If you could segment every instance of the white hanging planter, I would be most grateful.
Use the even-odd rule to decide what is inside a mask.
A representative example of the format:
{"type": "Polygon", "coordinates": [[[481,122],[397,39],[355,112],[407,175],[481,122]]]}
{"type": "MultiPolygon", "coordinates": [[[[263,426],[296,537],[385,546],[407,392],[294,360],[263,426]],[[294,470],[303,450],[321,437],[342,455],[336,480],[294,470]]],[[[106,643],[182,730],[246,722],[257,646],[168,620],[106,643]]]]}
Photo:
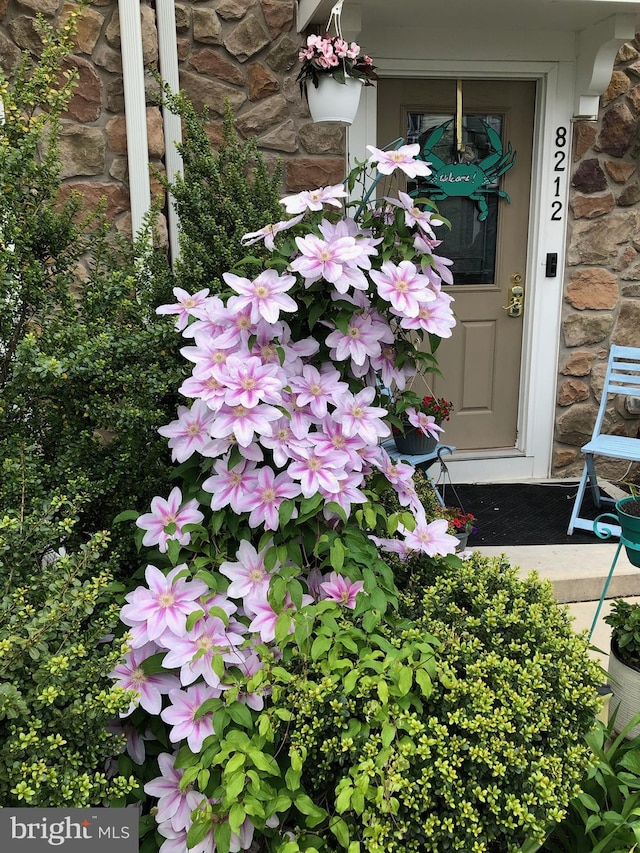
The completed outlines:
{"type": "Polygon", "coordinates": [[[325,122],[352,124],[357,112],[363,85],[361,80],[353,77],[347,77],[344,84],[336,81],[330,75],[319,77],[319,86],[315,87],[312,82],[308,82],[306,88],[309,107],[314,123],[325,122]]]}

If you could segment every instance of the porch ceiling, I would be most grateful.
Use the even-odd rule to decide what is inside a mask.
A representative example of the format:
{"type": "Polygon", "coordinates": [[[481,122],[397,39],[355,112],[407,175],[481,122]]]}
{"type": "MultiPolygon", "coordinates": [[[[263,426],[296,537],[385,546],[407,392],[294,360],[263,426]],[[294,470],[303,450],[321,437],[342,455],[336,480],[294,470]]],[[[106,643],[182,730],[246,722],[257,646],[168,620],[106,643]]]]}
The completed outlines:
{"type": "MultiPolygon", "coordinates": [[[[464,28],[469,29],[493,27],[497,26],[510,30],[548,30],[568,32],[579,32],[617,13],[636,14],[640,17],[640,2],[636,0],[481,0],[448,0],[444,3],[430,0],[345,0],[343,14],[348,14],[349,7],[359,8],[363,30],[383,30],[389,27],[410,26],[412,22],[438,29],[464,28]]],[[[299,0],[299,24],[301,29],[311,24],[325,26],[335,0],[299,0]]]]}

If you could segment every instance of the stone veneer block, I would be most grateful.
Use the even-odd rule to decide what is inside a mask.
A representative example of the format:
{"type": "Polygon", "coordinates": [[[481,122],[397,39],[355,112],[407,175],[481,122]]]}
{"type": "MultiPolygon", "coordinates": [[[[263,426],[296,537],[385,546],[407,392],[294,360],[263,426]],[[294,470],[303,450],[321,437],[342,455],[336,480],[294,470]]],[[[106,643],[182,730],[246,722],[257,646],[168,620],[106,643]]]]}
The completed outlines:
{"type": "Polygon", "coordinates": [[[11,36],[17,46],[23,50],[28,50],[38,54],[42,47],[42,42],[39,34],[35,28],[35,18],[25,15],[21,15],[8,22],[8,28],[11,36]]]}
{"type": "Polygon", "coordinates": [[[276,73],[280,74],[287,73],[297,66],[300,46],[300,41],[292,39],[289,35],[285,35],[270,49],[267,55],[266,60],[267,65],[276,73]]]}
{"type": "Polygon", "coordinates": [[[288,120],[280,124],[274,129],[259,138],[258,143],[259,147],[290,153],[295,152],[298,148],[297,134],[294,122],[290,118],[288,120]]]}
{"type": "Polygon", "coordinates": [[[58,144],[61,163],[61,179],[77,176],[93,176],[102,174],[105,170],[105,162],[106,144],[103,132],[100,128],[64,122],[62,125],[58,144]]]}
{"type": "Polygon", "coordinates": [[[108,220],[113,220],[115,216],[129,209],[129,194],[125,187],[114,182],[80,181],[75,180],[63,184],[60,190],[59,199],[62,204],[69,198],[72,192],[78,193],[82,196],[85,210],[95,209],[104,198],[106,206],[106,216],[108,220]]]}
{"type": "Polygon", "coordinates": [[[345,129],[339,125],[321,124],[317,124],[310,122],[303,125],[300,129],[300,138],[303,146],[309,154],[339,154],[343,152],[345,147],[345,129]]]}
{"type": "Polygon", "coordinates": [[[574,274],[568,286],[566,299],[573,307],[579,310],[589,309],[598,310],[605,310],[614,308],[618,302],[619,294],[617,279],[614,274],[605,269],[598,268],[580,270],[574,274]]]}
{"type": "Polygon", "coordinates": [[[102,109],[102,83],[92,63],[80,56],[72,56],[64,61],[63,68],[74,70],[78,73],[78,81],[71,98],[65,116],[84,123],[96,121],[100,116],[102,109]]]}
{"type": "Polygon", "coordinates": [[[640,199],[640,181],[637,181],[632,184],[624,188],[624,189],[618,198],[618,205],[623,206],[631,206],[636,204],[640,199]]]}
{"type": "Polygon", "coordinates": [[[215,8],[218,15],[225,20],[238,20],[242,19],[250,8],[256,5],[256,0],[218,0],[215,8]]]}
{"type": "Polygon", "coordinates": [[[266,66],[259,62],[253,62],[248,66],[247,75],[249,100],[253,102],[262,100],[278,92],[280,88],[279,80],[266,66]]]}
{"type": "Polygon", "coordinates": [[[631,84],[628,76],[622,71],[618,70],[614,70],[608,87],[601,97],[601,103],[604,107],[629,90],[631,84]]]}
{"type": "Polygon", "coordinates": [[[610,214],[605,218],[596,220],[581,220],[574,223],[567,258],[568,265],[589,264],[607,265],[614,263],[618,255],[620,245],[633,241],[640,229],[640,211],[636,209],[625,211],[617,211],[610,214]]]}
{"type": "Polygon", "coordinates": [[[59,5],[58,0],[16,0],[17,4],[21,7],[25,8],[32,12],[46,16],[51,17],[58,11],[59,5]]]}
{"type": "Polygon", "coordinates": [[[592,145],[595,141],[597,134],[597,129],[594,122],[588,122],[582,121],[576,123],[574,131],[574,161],[580,160],[592,145]]]}
{"type": "Polygon", "coordinates": [[[236,64],[225,58],[221,53],[209,48],[204,48],[192,52],[189,58],[188,66],[199,73],[209,77],[220,79],[228,83],[236,85],[244,85],[245,81],[245,75],[242,69],[236,64]]]}
{"type": "Polygon", "coordinates": [[[570,184],[576,189],[586,194],[600,192],[608,188],[606,177],[597,158],[593,158],[582,161],[576,170],[570,184]]]}
{"type": "Polygon", "coordinates": [[[594,145],[595,149],[616,157],[623,157],[631,144],[636,127],[636,119],[626,104],[615,104],[607,110],[602,121],[602,129],[594,145]]]}
{"type": "Polygon", "coordinates": [[[260,51],[270,43],[271,38],[262,25],[254,15],[248,15],[242,22],[238,24],[224,41],[225,48],[240,62],[245,62],[260,51]]]}
{"type": "Polygon", "coordinates": [[[595,354],[589,351],[579,351],[577,352],[571,352],[567,361],[560,371],[560,374],[572,376],[585,376],[589,374],[591,370],[591,366],[595,358],[595,354]]]}
{"type": "Polygon", "coordinates": [[[215,11],[202,8],[204,9],[193,9],[192,16],[193,23],[192,27],[193,37],[195,41],[207,44],[214,44],[218,45],[222,43],[222,25],[215,11]]]}
{"type": "Polygon", "coordinates": [[[609,335],[613,327],[614,319],[612,314],[600,312],[596,314],[584,314],[572,313],[565,318],[562,325],[565,346],[570,347],[594,344],[604,341],[609,335]]]}
{"type": "Polygon", "coordinates": [[[340,183],[344,178],[345,166],[343,158],[339,157],[314,158],[308,157],[300,157],[289,160],[286,164],[285,171],[287,189],[293,193],[309,189],[340,183]]]}
{"type": "Polygon", "coordinates": [[[558,417],[556,425],[556,440],[565,444],[580,447],[591,439],[594,424],[597,414],[597,408],[585,402],[581,402],[569,407],[558,417]]]}
{"type": "Polygon", "coordinates": [[[274,38],[283,33],[291,30],[294,19],[294,5],[293,0],[261,0],[262,9],[266,22],[271,34],[274,38]]]}
{"type": "Polygon", "coordinates": [[[579,402],[583,402],[589,399],[590,395],[589,386],[582,381],[577,379],[569,379],[562,383],[559,388],[557,398],[557,402],[559,406],[565,407],[579,402]]]}
{"type": "Polygon", "coordinates": [[[261,134],[276,125],[282,124],[287,119],[287,105],[283,95],[277,95],[260,102],[255,106],[239,115],[235,122],[237,129],[246,137],[256,136],[261,134]]]}
{"type": "Polygon", "coordinates": [[[609,177],[617,183],[625,183],[636,170],[636,164],[634,163],[616,160],[606,160],[603,165],[609,177]]]}
{"type": "Polygon", "coordinates": [[[211,114],[222,116],[225,110],[225,99],[229,100],[232,110],[237,111],[247,99],[246,93],[217,80],[209,80],[193,73],[181,70],[180,75],[180,85],[192,102],[197,111],[201,111],[207,105],[211,114]]]}
{"type": "MultiPolygon", "coordinates": [[[[74,37],[74,45],[79,52],[89,55],[91,55],[98,41],[105,19],[104,15],[94,9],[88,8],[84,8],[77,19],[77,31],[74,37]]],[[[65,1],[58,22],[58,26],[62,26],[66,21],[72,12],[77,11],[77,4],[65,1]]]]}
{"type": "Polygon", "coordinates": [[[638,331],[640,328],[640,300],[634,299],[622,299],[616,323],[611,338],[611,343],[623,346],[638,346],[638,331]]]}
{"type": "Polygon", "coordinates": [[[570,205],[575,218],[579,219],[583,218],[592,219],[605,215],[613,210],[616,204],[614,194],[610,192],[602,196],[580,196],[576,195],[571,198],[570,205]]]}

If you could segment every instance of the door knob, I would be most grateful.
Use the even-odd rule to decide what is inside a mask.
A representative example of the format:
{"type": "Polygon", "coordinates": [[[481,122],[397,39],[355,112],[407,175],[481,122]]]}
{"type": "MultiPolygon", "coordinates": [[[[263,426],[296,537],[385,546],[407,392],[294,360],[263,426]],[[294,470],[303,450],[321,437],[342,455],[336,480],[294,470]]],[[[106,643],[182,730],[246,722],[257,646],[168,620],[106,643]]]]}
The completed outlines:
{"type": "Polygon", "coordinates": [[[509,290],[509,303],[502,308],[507,312],[509,317],[516,318],[522,315],[524,304],[524,289],[520,283],[522,279],[521,275],[517,273],[511,276],[512,285],[509,290]]]}

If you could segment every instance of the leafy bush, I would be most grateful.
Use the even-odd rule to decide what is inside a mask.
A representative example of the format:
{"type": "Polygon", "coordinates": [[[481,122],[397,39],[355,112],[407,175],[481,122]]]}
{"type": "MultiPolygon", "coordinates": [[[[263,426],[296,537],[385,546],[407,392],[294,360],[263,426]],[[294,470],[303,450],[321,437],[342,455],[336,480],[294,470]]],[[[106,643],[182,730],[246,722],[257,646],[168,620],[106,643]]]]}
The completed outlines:
{"type": "MultiPolygon", "coordinates": [[[[208,287],[216,292],[225,289],[221,275],[234,267],[248,254],[241,241],[242,236],[282,217],[281,194],[282,168],[280,163],[270,172],[254,138],[241,142],[234,128],[234,114],[227,101],[224,115],[222,140],[217,152],[213,150],[206,129],[207,114],[199,115],[183,93],[173,94],[166,86],[163,90],[165,106],[181,117],[185,141],[177,146],[184,163],[184,177],[176,176],[174,180],[158,175],[166,190],[172,192],[180,222],[180,255],[175,264],[175,282],[192,293],[208,287]]],[[[264,258],[268,255],[263,246],[252,248],[253,255],[264,258]]]]}
{"type": "Polygon", "coordinates": [[[108,760],[122,748],[122,737],[106,730],[115,717],[129,707],[130,696],[107,677],[121,655],[121,643],[108,640],[118,618],[113,583],[113,562],[106,557],[110,539],[106,532],[98,533],[71,554],[54,550],[51,544],[67,538],[76,523],[82,496],[55,495],[45,505],[35,504],[28,512],[24,506],[0,518],[0,801],[3,806],[74,806],[123,803],[136,787],[136,780],[106,767],[108,760]]]}
{"type": "Polygon", "coordinates": [[[599,720],[595,729],[586,737],[593,754],[593,763],[581,784],[581,791],[571,802],[565,818],[554,829],[542,849],[545,853],[617,853],[635,850],[640,842],[640,736],[628,740],[628,731],[640,722],[639,714],[628,725],[623,732],[614,737],[613,720],[606,726],[599,720]]]}
{"type": "Polygon", "coordinates": [[[516,851],[526,839],[542,842],[549,822],[560,821],[590,760],[585,737],[594,724],[600,669],[588,656],[585,638],[575,635],[567,611],[555,602],[550,585],[532,576],[524,580],[503,560],[491,560],[476,554],[454,569],[443,561],[411,560],[397,582],[406,591],[401,598],[401,613],[415,621],[416,629],[440,640],[438,655],[451,679],[437,682],[421,717],[415,721],[414,744],[409,747],[401,788],[398,792],[399,808],[393,820],[378,819],[385,827],[387,850],[441,851],[448,849],[471,851],[516,851]]]}

